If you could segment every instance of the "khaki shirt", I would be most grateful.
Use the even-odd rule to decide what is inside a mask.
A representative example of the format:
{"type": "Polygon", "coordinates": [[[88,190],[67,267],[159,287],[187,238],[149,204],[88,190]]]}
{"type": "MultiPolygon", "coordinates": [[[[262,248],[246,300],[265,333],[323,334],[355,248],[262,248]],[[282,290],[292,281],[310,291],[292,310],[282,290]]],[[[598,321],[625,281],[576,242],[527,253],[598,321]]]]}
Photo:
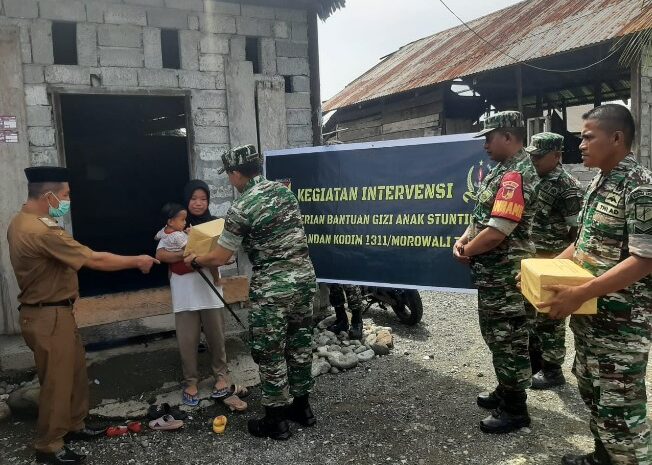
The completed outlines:
{"type": "Polygon", "coordinates": [[[18,298],[21,304],[52,303],[79,297],[79,290],[77,272],[91,256],[92,250],[76,241],[49,216],[42,217],[20,211],[12,220],[7,231],[10,259],[21,291],[18,298]]]}

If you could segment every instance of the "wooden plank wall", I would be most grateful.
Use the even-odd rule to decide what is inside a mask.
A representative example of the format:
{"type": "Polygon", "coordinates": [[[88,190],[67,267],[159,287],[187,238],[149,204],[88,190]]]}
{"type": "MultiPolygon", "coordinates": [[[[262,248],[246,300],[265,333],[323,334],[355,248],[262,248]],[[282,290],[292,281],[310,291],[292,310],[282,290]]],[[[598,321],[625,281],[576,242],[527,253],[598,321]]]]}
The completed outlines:
{"type": "Polygon", "coordinates": [[[335,126],[337,133],[337,140],[348,143],[386,140],[441,135],[443,124],[442,118],[443,104],[443,94],[441,89],[436,89],[425,94],[402,98],[392,102],[381,102],[375,105],[359,109],[348,110],[339,115],[334,115],[340,119],[335,126]]]}

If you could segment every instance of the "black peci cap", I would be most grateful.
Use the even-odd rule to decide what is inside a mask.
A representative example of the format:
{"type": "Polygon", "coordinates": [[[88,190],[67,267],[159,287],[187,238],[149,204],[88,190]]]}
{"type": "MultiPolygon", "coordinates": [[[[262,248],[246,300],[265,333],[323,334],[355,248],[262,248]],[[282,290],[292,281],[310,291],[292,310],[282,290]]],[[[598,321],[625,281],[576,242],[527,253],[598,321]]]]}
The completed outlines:
{"type": "Polygon", "coordinates": [[[31,167],[24,170],[29,183],[59,182],[69,182],[69,169],[62,167],[41,166],[39,167],[31,167]]]}

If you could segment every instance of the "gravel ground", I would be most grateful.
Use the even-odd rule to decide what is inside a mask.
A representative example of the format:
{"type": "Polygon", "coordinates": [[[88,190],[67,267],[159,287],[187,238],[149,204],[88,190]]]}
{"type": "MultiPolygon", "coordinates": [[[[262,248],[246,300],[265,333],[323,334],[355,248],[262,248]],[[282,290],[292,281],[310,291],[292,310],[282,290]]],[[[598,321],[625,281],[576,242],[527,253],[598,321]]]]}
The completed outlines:
{"type": "MultiPolygon", "coordinates": [[[[478,422],[489,413],[474,405],[477,392],[495,386],[495,380],[488,352],[478,330],[476,299],[474,295],[423,292],[424,320],[416,327],[400,326],[391,311],[371,308],[365,316],[376,324],[394,327],[395,347],[391,355],[375,359],[352,370],[335,375],[323,375],[317,379],[313,405],[318,421],[317,427],[302,429],[293,425],[294,436],[286,443],[252,438],[246,433],[246,421],[259,415],[260,392],[256,387],[250,397],[250,412],[241,415],[227,414],[229,422],[224,436],[213,435],[210,425],[213,416],[226,413],[220,405],[196,412],[182,431],[173,433],[150,432],[74,445],[90,455],[86,463],[101,465],[134,464],[201,464],[210,463],[279,464],[479,464],[490,465],[558,464],[563,453],[589,451],[592,446],[585,409],[578,395],[575,380],[570,371],[571,357],[567,357],[565,371],[569,384],[554,391],[528,392],[532,428],[501,436],[485,435],[479,431],[478,422]]],[[[0,464],[30,464],[31,459],[30,443],[34,422],[11,422],[0,425],[0,464]]],[[[567,333],[568,352],[572,354],[572,341],[567,333]]]]}

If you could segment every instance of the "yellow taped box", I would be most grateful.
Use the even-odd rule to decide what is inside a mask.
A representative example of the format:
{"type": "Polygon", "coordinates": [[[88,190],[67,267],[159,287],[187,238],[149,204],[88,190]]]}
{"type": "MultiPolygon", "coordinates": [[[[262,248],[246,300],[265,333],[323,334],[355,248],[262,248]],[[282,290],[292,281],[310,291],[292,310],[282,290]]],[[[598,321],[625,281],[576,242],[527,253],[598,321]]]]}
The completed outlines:
{"type": "MultiPolygon", "coordinates": [[[[569,259],[548,259],[532,258],[521,260],[521,287],[522,293],[533,306],[541,313],[547,313],[549,308],[540,309],[536,307],[537,303],[548,301],[555,293],[544,290],[542,286],[553,285],[579,286],[595,278],[592,274],[569,259]]],[[[583,305],[573,314],[593,315],[597,313],[597,299],[595,298],[581,304],[583,305]]]]}
{"type": "Polygon", "coordinates": [[[222,234],[224,227],[224,219],[218,219],[191,227],[189,234],[188,241],[185,250],[185,256],[193,253],[198,256],[204,255],[214,249],[221,234],[222,234]]]}

